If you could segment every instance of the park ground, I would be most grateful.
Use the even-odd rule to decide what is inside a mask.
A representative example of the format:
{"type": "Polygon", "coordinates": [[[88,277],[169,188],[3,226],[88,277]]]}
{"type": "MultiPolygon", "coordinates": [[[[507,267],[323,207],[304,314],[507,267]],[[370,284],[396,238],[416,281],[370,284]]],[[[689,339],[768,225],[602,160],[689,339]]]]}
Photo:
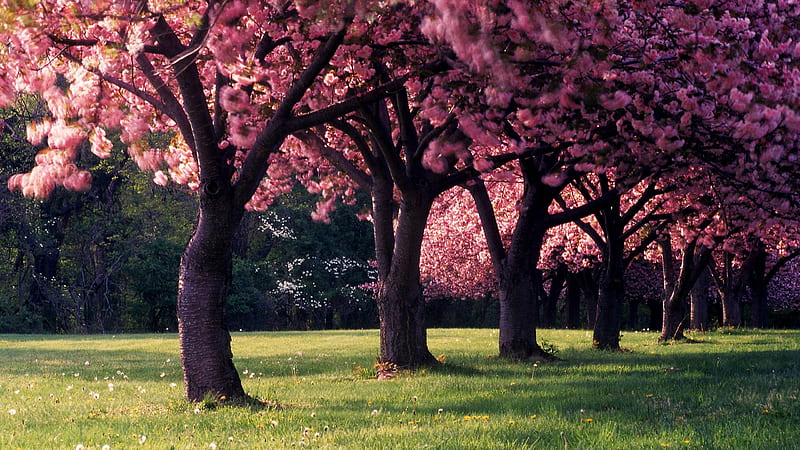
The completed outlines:
{"type": "Polygon", "coordinates": [[[211,398],[196,404],[184,400],[176,334],[96,336],[0,335],[0,448],[114,449],[119,448],[437,448],[648,449],[652,448],[781,449],[796,447],[800,437],[800,330],[721,330],[691,335],[690,342],[659,344],[655,332],[628,332],[623,335],[624,354],[591,350],[591,333],[584,330],[540,330],[540,340],[561,359],[554,362],[509,362],[496,358],[497,330],[486,329],[434,329],[429,331],[429,346],[442,363],[440,367],[400,374],[389,382],[374,379],[378,339],[377,330],[255,333],[233,333],[234,358],[247,392],[262,403],[237,406],[211,398]]]}

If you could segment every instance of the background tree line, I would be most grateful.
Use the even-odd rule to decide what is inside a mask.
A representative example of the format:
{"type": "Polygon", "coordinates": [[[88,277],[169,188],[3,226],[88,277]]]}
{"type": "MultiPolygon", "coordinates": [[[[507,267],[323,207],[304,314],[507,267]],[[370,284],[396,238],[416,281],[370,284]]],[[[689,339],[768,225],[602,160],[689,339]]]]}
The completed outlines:
{"type": "MultiPolygon", "coordinates": [[[[0,193],[0,333],[69,333],[168,332],[177,330],[175,307],[178,262],[192,225],[197,196],[185,190],[153,184],[149,175],[138,170],[125,151],[116,151],[110,159],[100,160],[84,149],[80,157],[95,177],[91,190],[82,193],[59,189],[44,200],[21,197],[3,189],[0,193]]],[[[343,205],[330,213],[330,224],[320,223],[311,219],[318,197],[298,187],[265,212],[248,212],[234,242],[233,280],[227,311],[230,330],[377,328],[377,309],[370,286],[375,281],[372,225],[355,217],[369,206],[362,196],[355,205],[343,205]]],[[[582,268],[571,267],[551,254],[554,262],[541,271],[543,290],[537,313],[542,327],[592,328],[594,324],[599,265],[591,262],[582,268]]],[[[487,289],[485,295],[466,298],[451,284],[430,278],[426,282],[426,323],[432,327],[496,327],[499,314],[497,296],[487,289]]],[[[660,329],[663,290],[660,264],[640,258],[633,263],[626,278],[626,298],[622,314],[623,329],[660,329]]],[[[770,285],[769,312],[765,323],[756,319],[749,285],[739,281],[735,295],[741,306],[739,325],[787,327],[800,325],[796,313],[798,303],[792,287],[797,278],[793,261],[789,261],[770,285]]],[[[43,112],[36,98],[21,98],[14,107],[4,110],[0,177],[4,183],[10,175],[27,170],[37,150],[24,139],[25,123],[43,112]]],[[[692,298],[705,298],[709,312],[701,329],[723,325],[721,281],[706,274],[692,298]]],[[[742,281],[753,275],[754,266],[750,263],[734,268],[742,281]]]]}
{"type": "MultiPolygon", "coordinates": [[[[22,197],[2,188],[0,198],[0,333],[69,333],[160,332],[177,330],[175,302],[179,259],[192,226],[197,200],[196,195],[181,189],[161,187],[152,183],[148,175],[138,170],[126,152],[118,150],[112,158],[101,160],[84,149],[80,157],[93,174],[93,187],[85,193],[59,189],[43,200],[22,197]]],[[[332,214],[330,225],[311,221],[314,197],[298,188],[268,211],[249,213],[236,237],[233,283],[227,313],[230,329],[261,330],[377,327],[374,301],[369,292],[359,288],[375,277],[368,261],[373,255],[370,224],[357,219],[358,205],[344,207],[332,214]]],[[[5,184],[10,175],[27,170],[38,149],[24,140],[26,122],[42,113],[37,98],[26,98],[4,111],[0,158],[0,180],[5,184]]]]}

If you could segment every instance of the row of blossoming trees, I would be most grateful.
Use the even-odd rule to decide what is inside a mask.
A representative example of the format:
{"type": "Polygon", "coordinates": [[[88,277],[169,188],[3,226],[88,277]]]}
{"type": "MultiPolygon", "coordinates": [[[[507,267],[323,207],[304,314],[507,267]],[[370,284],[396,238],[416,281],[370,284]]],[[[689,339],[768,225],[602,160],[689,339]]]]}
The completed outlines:
{"type": "Polygon", "coordinates": [[[107,157],[113,146],[108,132],[117,129],[132,158],[160,184],[179,183],[198,191],[197,224],[181,260],[178,302],[180,343],[187,397],[199,400],[209,392],[231,398],[245,395],[233,363],[224,316],[225,297],[231,282],[231,242],[246,209],[262,210],[298,182],[321,196],[314,218],[324,221],[338,201],[350,202],[358,189],[370,195],[378,278],[377,299],[381,326],[380,359],[406,368],[435,362],[426,344],[421,273],[483,275],[500,300],[500,353],[507,358],[547,357],[536,342],[534,314],[542,284],[541,270],[553,253],[573,270],[591,258],[599,263],[594,342],[600,348],[619,348],[619,314],[626,268],[636,257],[661,258],[669,293],[664,300],[663,337],[678,337],[682,318],[675,313],[705,266],[732,284],[733,259],[753,255],[752,272],[768,278],[770,247],[791,255],[795,196],[798,83],[798,6],[782,1],[592,1],[456,0],[373,2],[350,0],[98,1],[47,0],[36,2],[3,1],[0,16],[0,102],[8,104],[21,92],[37,93],[48,106],[49,116],[28,126],[28,138],[43,147],[31,172],[10,178],[9,187],[30,196],[45,197],[57,186],[87,190],[92,176],[76,164],[77,149],[87,141],[96,156],[107,157]],[[487,245],[484,267],[472,270],[456,258],[440,259],[477,246],[455,236],[428,240],[422,265],[424,235],[432,212],[454,225],[466,214],[480,221],[464,221],[461,232],[472,237],[479,222],[487,245]],[[469,194],[475,207],[453,208],[436,201],[463,191],[469,194]],[[153,149],[147,136],[156,131],[173,137],[170,143],[153,149]],[[711,265],[717,247],[734,256],[711,265]]]}

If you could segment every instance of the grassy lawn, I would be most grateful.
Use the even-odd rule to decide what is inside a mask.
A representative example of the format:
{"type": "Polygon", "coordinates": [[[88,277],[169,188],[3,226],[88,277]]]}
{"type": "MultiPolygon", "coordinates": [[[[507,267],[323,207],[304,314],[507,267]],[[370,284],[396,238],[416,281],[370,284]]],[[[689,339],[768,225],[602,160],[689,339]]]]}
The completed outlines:
{"type": "Polygon", "coordinates": [[[277,403],[278,407],[220,406],[211,401],[197,404],[184,401],[176,335],[69,336],[0,336],[0,448],[129,448],[284,448],[302,446],[324,448],[491,448],[596,449],[711,448],[774,449],[797,448],[800,436],[800,331],[720,331],[692,335],[695,342],[659,346],[654,333],[625,333],[622,343],[631,352],[620,354],[592,351],[588,331],[540,330],[540,338],[557,349],[561,361],[537,364],[497,360],[497,330],[438,329],[429,331],[429,347],[446,362],[443,366],[379,382],[370,377],[378,345],[378,331],[234,333],[233,344],[236,364],[249,394],[277,403]]]}

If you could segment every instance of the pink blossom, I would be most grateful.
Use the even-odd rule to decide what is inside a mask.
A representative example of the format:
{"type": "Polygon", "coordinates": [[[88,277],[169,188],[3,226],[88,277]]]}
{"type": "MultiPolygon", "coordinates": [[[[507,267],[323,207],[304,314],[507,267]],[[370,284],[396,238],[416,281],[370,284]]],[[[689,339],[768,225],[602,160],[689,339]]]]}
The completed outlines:
{"type": "Polygon", "coordinates": [[[331,71],[324,76],[323,81],[324,84],[329,87],[335,85],[339,80],[339,78],[331,71]]]}
{"type": "Polygon", "coordinates": [[[68,176],[63,182],[64,187],[69,190],[82,192],[90,189],[92,180],[91,174],[88,171],[82,170],[73,173],[68,176]]]}
{"type": "Polygon", "coordinates": [[[485,158],[478,158],[473,162],[473,166],[477,171],[482,172],[487,172],[491,171],[494,167],[494,163],[490,160],[485,158]]]}
{"type": "Polygon", "coordinates": [[[106,138],[105,130],[99,127],[95,127],[89,138],[91,145],[91,149],[92,153],[101,158],[106,158],[110,156],[110,152],[113,148],[113,143],[106,138]]]}
{"type": "Polygon", "coordinates": [[[432,151],[429,149],[424,153],[422,163],[424,167],[436,173],[441,174],[446,173],[449,169],[449,165],[446,159],[436,152],[432,151]]]}
{"type": "Polygon", "coordinates": [[[48,135],[48,144],[53,148],[68,150],[73,150],[86,139],[86,133],[80,128],[66,124],[63,120],[57,120],[52,126],[48,135]]]}
{"type": "Polygon", "coordinates": [[[26,132],[28,141],[35,145],[40,145],[49,132],[53,123],[46,119],[41,120],[43,121],[27,123],[26,128],[26,132]]]}
{"type": "Polygon", "coordinates": [[[247,95],[243,90],[234,88],[230,86],[224,86],[220,91],[220,104],[225,110],[234,113],[249,114],[252,112],[253,108],[247,95]]]}
{"type": "Polygon", "coordinates": [[[545,184],[552,187],[557,187],[562,185],[566,179],[566,175],[562,171],[557,173],[551,173],[547,174],[542,177],[541,181],[545,184]]]}
{"type": "Polygon", "coordinates": [[[159,170],[155,172],[154,173],[153,182],[158,185],[162,186],[166,186],[167,185],[169,180],[167,176],[163,171],[159,170]]]}
{"type": "Polygon", "coordinates": [[[621,109],[625,107],[631,103],[631,97],[628,93],[618,90],[614,94],[610,96],[606,95],[601,96],[600,103],[603,107],[609,110],[614,110],[621,109]]]}
{"type": "Polygon", "coordinates": [[[753,98],[753,93],[751,92],[746,94],[740,91],[736,88],[733,88],[730,92],[729,100],[731,108],[735,111],[739,112],[743,112],[747,111],[753,98]]]}

